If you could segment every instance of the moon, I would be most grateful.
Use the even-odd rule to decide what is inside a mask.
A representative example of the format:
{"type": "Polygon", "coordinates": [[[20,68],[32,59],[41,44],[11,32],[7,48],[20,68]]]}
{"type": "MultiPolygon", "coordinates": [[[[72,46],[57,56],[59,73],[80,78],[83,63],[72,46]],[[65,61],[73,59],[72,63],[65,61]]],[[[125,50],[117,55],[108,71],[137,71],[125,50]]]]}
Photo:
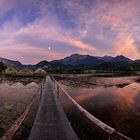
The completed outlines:
{"type": "Polygon", "coordinates": [[[49,52],[51,50],[51,46],[49,46],[48,48],[49,52]]]}

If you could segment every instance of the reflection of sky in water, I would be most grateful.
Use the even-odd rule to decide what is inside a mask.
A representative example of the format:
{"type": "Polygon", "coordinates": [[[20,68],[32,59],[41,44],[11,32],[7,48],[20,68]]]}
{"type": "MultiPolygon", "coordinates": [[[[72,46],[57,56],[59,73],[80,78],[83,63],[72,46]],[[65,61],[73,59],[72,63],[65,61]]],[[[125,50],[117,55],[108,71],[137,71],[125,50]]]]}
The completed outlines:
{"type": "Polygon", "coordinates": [[[82,87],[71,88],[64,85],[63,85],[66,90],[78,103],[83,104],[88,101],[88,104],[94,103],[101,104],[105,104],[110,102],[111,103],[115,102],[119,103],[123,105],[123,104],[128,105],[138,105],[139,103],[139,101],[137,101],[137,98],[139,98],[140,88],[140,83],[135,83],[135,82],[128,85],[122,88],[115,87],[117,86],[107,87],[99,86],[95,88],[80,88],[82,87]]]}
{"type": "Polygon", "coordinates": [[[38,85],[35,83],[34,82],[28,83],[25,85],[23,83],[17,82],[12,82],[14,83],[8,82],[2,82],[4,83],[0,83],[0,138],[6,131],[14,122],[20,115],[25,109],[25,108],[31,101],[34,96],[38,94],[38,91],[39,85],[38,85]]]}
{"type": "Polygon", "coordinates": [[[26,85],[21,84],[23,83],[17,82],[12,84],[10,83],[11,84],[7,83],[0,83],[0,102],[8,101],[9,100],[14,103],[16,102],[20,102],[21,100],[21,102],[26,104],[29,103],[29,102],[34,95],[38,93],[38,88],[39,86],[35,83],[33,82],[26,85]]]}
{"type": "Polygon", "coordinates": [[[104,122],[113,127],[119,131],[135,139],[136,140],[140,137],[139,130],[140,132],[140,83],[133,82],[128,85],[127,85],[122,88],[115,86],[110,87],[98,86],[94,88],[85,88],[81,87],[71,88],[67,86],[63,85],[63,86],[70,95],[82,106],[95,116],[104,122]]]}

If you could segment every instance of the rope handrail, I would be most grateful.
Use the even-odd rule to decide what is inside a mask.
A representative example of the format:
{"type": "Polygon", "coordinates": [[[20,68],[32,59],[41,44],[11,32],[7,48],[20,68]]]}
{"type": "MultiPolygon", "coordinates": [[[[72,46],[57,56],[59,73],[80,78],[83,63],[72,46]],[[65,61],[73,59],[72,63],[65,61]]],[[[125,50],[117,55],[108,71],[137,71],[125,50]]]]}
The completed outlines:
{"type": "Polygon", "coordinates": [[[51,78],[58,86],[68,98],[83,114],[84,115],[92,122],[100,128],[105,132],[110,135],[108,136],[114,140],[119,140],[117,139],[122,140],[132,140],[132,139],[124,135],[108,125],[103,122],[97,118],[95,117],[90,113],[86,110],[73,99],[67,92],[55,79],[51,74],[50,76],[51,78]]]}

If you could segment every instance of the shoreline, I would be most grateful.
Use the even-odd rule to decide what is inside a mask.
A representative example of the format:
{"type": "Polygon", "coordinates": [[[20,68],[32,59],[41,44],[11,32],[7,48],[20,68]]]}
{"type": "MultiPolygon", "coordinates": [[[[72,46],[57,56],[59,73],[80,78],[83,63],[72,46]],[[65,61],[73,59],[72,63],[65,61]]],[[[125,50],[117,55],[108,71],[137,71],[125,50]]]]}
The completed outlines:
{"type": "Polygon", "coordinates": [[[114,75],[108,76],[103,76],[87,75],[63,75],[59,74],[61,75],[53,75],[56,80],[62,84],[67,86],[74,87],[79,87],[94,88],[98,86],[109,87],[115,86],[121,88],[122,88],[132,83],[133,82],[138,82],[139,84],[140,80],[140,76],[112,76],[114,75]],[[122,79],[123,77],[123,81],[122,79]]]}

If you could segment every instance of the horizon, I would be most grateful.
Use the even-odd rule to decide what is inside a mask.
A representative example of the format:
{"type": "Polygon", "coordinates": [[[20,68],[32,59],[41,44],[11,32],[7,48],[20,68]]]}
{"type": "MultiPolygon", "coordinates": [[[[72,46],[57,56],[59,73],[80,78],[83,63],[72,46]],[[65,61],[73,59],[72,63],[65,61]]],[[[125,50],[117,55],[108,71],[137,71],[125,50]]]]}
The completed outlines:
{"type": "Polygon", "coordinates": [[[140,60],[140,58],[138,59],[132,59],[128,57],[127,57],[124,55],[119,55],[113,56],[109,55],[97,56],[86,54],[81,54],[73,53],[75,54],[71,54],[65,57],[59,59],[49,60],[51,61],[44,59],[40,60],[34,63],[23,63],[23,62],[16,59],[16,60],[2,57],[0,55],[0,58],[6,59],[14,61],[17,61],[24,65],[35,65],[40,62],[43,61],[48,61],[49,62],[57,60],[66,59],[64,58],[69,57],[73,55],[87,55],[95,57],[105,57],[105,56],[109,57],[113,57],[114,58],[118,56],[122,56],[132,60],[132,61],[139,60],[140,60]]]}
{"type": "Polygon", "coordinates": [[[139,26],[140,20],[140,0],[105,0],[72,0],[68,1],[62,0],[20,0],[1,0],[0,3],[0,56],[11,60],[15,60],[19,61],[24,64],[34,64],[43,60],[51,61],[54,60],[62,59],[73,54],[78,54],[96,56],[106,56],[104,55],[112,56],[123,55],[133,60],[140,59],[140,24],[139,26]]]}

